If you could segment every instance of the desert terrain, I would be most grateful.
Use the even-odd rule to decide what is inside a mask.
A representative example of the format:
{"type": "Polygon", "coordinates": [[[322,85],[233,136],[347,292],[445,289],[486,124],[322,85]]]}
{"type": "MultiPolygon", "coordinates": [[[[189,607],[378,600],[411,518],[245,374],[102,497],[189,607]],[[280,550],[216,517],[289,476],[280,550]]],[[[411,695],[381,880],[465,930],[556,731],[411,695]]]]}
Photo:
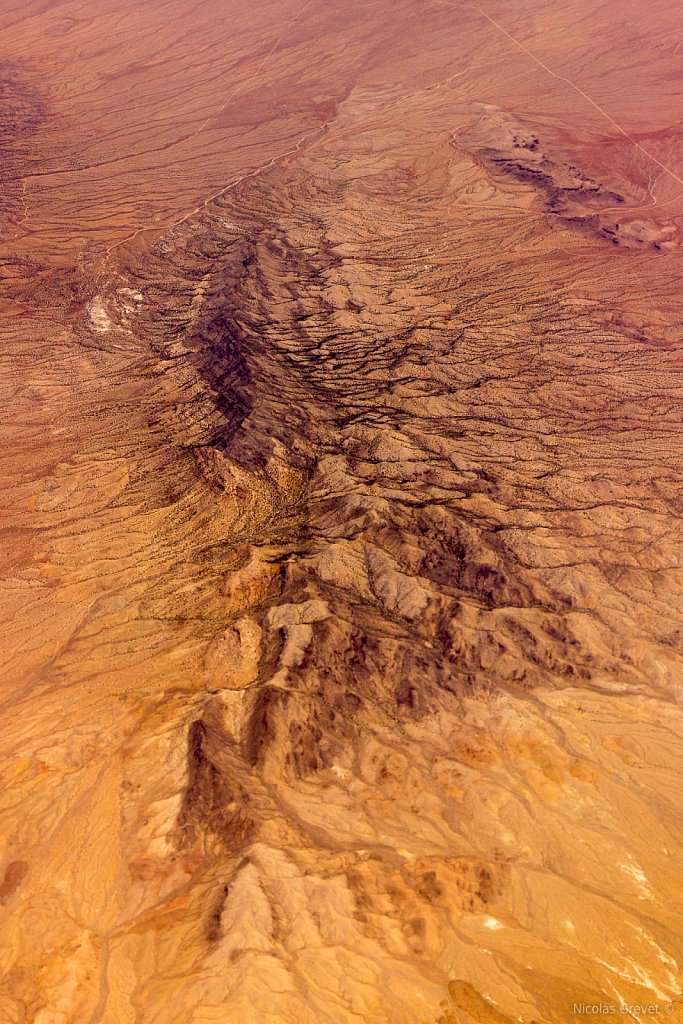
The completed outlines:
{"type": "Polygon", "coordinates": [[[683,468],[683,55],[680,6],[672,0],[479,0],[146,1],[16,0],[0,9],[1,585],[0,1024],[570,1024],[585,1020],[683,1021],[683,551],[681,531],[683,468]]]}

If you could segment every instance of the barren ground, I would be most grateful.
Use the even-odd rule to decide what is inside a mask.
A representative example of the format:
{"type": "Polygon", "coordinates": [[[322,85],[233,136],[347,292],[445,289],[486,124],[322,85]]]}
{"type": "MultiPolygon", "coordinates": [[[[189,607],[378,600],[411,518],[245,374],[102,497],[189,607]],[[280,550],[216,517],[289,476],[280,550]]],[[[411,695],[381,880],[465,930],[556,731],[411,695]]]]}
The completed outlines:
{"type": "Polygon", "coordinates": [[[0,11],[0,209],[2,636],[0,943],[1,1024],[556,1024],[591,1019],[574,1004],[633,1007],[611,1020],[681,1021],[683,774],[681,315],[683,197],[681,12],[676,0],[480,0],[168,2],[22,0],[0,11]]]}

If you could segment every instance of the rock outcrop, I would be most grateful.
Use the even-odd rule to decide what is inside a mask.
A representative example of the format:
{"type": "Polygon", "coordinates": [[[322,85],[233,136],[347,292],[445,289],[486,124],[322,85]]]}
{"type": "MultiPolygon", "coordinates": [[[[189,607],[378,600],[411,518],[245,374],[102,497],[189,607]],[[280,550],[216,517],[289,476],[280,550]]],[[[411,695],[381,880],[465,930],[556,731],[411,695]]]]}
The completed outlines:
{"type": "Polygon", "coordinates": [[[60,7],[22,5],[0,16],[9,64],[1,80],[3,300],[3,685],[0,1018],[16,1024],[508,1024],[567,1024],[602,1006],[622,1020],[678,1020],[681,996],[681,799],[683,778],[681,552],[680,132],[666,105],[676,90],[675,4],[661,3],[636,41],[616,6],[491,3],[485,9],[435,2],[274,5],[245,9],[109,2],[94,11],[76,0],[60,7]],[[633,61],[650,56],[637,95],[632,109],[633,61]]]}

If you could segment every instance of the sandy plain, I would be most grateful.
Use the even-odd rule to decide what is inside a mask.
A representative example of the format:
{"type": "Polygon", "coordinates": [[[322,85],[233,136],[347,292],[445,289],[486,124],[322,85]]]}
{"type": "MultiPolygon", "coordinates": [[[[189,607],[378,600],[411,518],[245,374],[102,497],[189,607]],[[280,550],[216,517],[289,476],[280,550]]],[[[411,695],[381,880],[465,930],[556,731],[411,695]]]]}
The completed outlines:
{"type": "Polygon", "coordinates": [[[19,2],[0,11],[0,214],[2,349],[2,724],[0,1020],[18,1024],[533,1024],[563,1024],[592,1016],[574,1006],[607,1006],[619,1020],[683,1020],[681,870],[683,752],[681,712],[681,223],[682,207],[680,10],[674,2],[435,2],[133,3],[19,2]]]}

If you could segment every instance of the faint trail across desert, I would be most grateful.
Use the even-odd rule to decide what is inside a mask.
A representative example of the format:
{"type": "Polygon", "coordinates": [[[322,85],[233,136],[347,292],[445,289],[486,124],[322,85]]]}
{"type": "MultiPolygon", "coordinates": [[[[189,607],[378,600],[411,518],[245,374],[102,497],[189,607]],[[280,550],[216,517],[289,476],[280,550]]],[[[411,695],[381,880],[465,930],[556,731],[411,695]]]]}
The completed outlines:
{"type": "MultiPolygon", "coordinates": [[[[289,21],[282,32],[277,36],[268,52],[252,76],[245,80],[231,93],[220,107],[214,111],[189,135],[177,140],[173,145],[191,141],[204,131],[208,124],[226,110],[229,105],[250,85],[258,80],[275,50],[292,28],[301,18],[312,0],[306,0],[297,15],[289,21]]],[[[227,193],[244,181],[262,173],[277,161],[297,152],[308,136],[303,136],[292,149],[275,157],[271,160],[236,179],[224,188],[213,194],[178,220],[166,226],[162,230],[169,230],[181,224],[207,206],[212,201],[227,193]]],[[[104,266],[112,254],[128,242],[147,232],[161,230],[158,225],[141,227],[108,248],[102,258],[104,266]]],[[[314,131],[320,131],[328,122],[314,131]]]]}
{"type": "Polygon", "coordinates": [[[605,117],[614,128],[633,145],[658,166],[680,184],[683,184],[683,179],[651,153],[644,147],[617,122],[612,118],[610,114],[570,79],[555,72],[523,44],[510,33],[492,17],[478,6],[472,5],[474,9],[535,62],[539,66],[554,78],[567,84],[605,117]]]}
{"type": "Polygon", "coordinates": [[[218,191],[213,193],[178,219],[171,223],[162,227],[157,225],[141,227],[111,246],[107,250],[102,258],[103,265],[97,277],[101,275],[104,266],[111,256],[124,245],[142,235],[150,232],[165,233],[176,228],[205,209],[214,201],[229,193],[245,181],[258,177],[281,161],[297,153],[307,141],[324,132],[331,122],[328,121],[302,136],[293,147],[282,154],[278,154],[263,164],[240,176],[218,191]]]}

